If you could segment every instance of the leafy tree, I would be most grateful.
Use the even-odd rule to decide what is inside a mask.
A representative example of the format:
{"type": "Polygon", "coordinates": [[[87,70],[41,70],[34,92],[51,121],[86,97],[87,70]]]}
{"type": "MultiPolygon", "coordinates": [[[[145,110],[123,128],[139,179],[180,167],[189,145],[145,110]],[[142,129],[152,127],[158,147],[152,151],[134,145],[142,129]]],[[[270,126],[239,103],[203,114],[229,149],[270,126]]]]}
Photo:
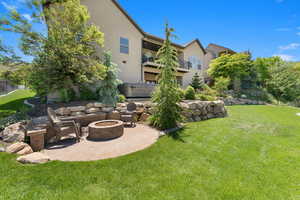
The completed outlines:
{"type": "Polygon", "coordinates": [[[6,70],[1,73],[1,77],[5,79],[10,81],[12,84],[19,85],[26,85],[28,84],[28,80],[30,72],[31,68],[32,69],[31,65],[27,64],[21,64],[23,65],[18,65],[10,66],[8,70],[6,70]]]}
{"type": "Polygon", "coordinates": [[[17,56],[13,50],[9,47],[3,44],[2,40],[0,38],[0,64],[7,65],[15,64],[14,65],[21,63],[21,58],[17,56]]]}
{"type": "Polygon", "coordinates": [[[230,78],[231,82],[233,83],[236,90],[239,90],[241,78],[249,75],[251,70],[253,66],[251,59],[251,55],[247,53],[241,53],[237,54],[232,54],[234,55],[225,54],[213,60],[208,70],[208,74],[213,78],[215,79],[221,77],[230,78]]]}
{"type": "Polygon", "coordinates": [[[225,95],[225,91],[227,91],[230,83],[230,79],[228,78],[220,77],[215,80],[215,84],[214,86],[215,90],[219,93],[220,96],[225,95]]]}
{"type": "Polygon", "coordinates": [[[193,75],[192,81],[190,85],[196,90],[198,90],[202,89],[204,84],[203,79],[201,79],[199,75],[197,74],[199,73],[195,73],[194,77],[193,75]]]}
{"type": "Polygon", "coordinates": [[[15,10],[11,11],[8,19],[1,19],[0,26],[2,30],[15,32],[21,34],[21,48],[25,55],[34,56],[32,73],[30,77],[30,86],[40,94],[45,95],[53,91],[62,90],[66,89],[71,90],[74,86],[78,86],[87,83],[91,83],[104,77],[104,67],[96,53],[96,49],[103,46],[104,36],[102,32],[94,25],[89,23],[90,17],[87,8],[81,5],[79,0],[57,1],[53,1],[49,7],[46,6],[43,8],[44,1],[32,0],[29,4],[33,12],[32,17],[35,23],[48,24],[48,31],[42,32],[36,32],[33,28],[32,24],[19,13],[15,10]]]}
{"type": "Polygon", "coordinates": [[[290,102],[296,100],[300,95],[300,74],[295,72],[292,67],[291,64],[287,63],[282,63],[281,65],[276,68],[273,68],[270,73],[270,79],[267,80],[266,85],[269,92],[279,101],[290,102]]]}
{"type": "Polygon", "coordinates": [[[172,47],[170,39],[173,35],[172,33],[174,30],[168,27],[168,24],[166,24],[165,32],[166,38],[163,45],[159,50],[157,54],[158,61],[156,61],[161,67],[161,72],[159,76],[158,85],[153,95],[152,100],[156,105],[154,108],[154,113],[150,119],[151,123],[158,128],[163,129],[173,128],[177,126],[178,122],[182,120],[181,109],[178,103],[180,102],[180,94],[178,89],[178,85],[175,73],[176,69],[179,65],[178,60],[176,49],[172,47]]]}
{"type": "Polygon", "coordinates": [[[118,85],[121,84],[121,81],[117,79],[117,65],[111,62],[111,53],[107,52],[105,52],[104,57],[104,64],[106,67],[106,74],[105,78],[101,81],[100,82],[100,86],[98,90],[99,98],[100,101],[106,105],[115,106],[118,101],[119,97],[118,85]]]}
{"type": "Polygon", "coordinates": [[[262,84],[263,88],[266,84],[267,80],[271,78],[271,73],[272,69],[276,68],[280,65],[283,64],[283,60],[279,57],[271,57],[269,58],[257,58],[254,62],[254,64],[255,68],[256,68],[258,81],[262,84]]]}

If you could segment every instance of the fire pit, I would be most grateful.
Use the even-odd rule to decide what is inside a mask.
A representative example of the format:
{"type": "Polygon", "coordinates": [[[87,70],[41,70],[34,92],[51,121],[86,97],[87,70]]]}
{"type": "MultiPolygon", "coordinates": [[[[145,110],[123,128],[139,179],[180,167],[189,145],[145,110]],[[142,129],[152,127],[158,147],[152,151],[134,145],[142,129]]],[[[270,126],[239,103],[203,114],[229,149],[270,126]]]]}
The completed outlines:
{"type": "Polygon", "coordinates": [[[87,139],[92,140],[107,140],[117,138],[123,135],[124,131],[124,125],[122,121],[116,120],[102,120],[104,121],[99,121],[91,123],[88,127],[89,131],[89,135],[88,135],[87,139]]]}

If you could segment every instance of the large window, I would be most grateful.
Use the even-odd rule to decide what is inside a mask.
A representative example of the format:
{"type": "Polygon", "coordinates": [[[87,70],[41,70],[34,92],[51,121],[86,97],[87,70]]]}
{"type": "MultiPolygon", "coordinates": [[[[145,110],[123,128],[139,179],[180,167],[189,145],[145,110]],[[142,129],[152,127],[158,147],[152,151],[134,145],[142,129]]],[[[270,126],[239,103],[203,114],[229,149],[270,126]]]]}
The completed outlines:
{"type": "Polygon", "coordinates": [[[129,54],[129,40],[126,38],[121,37],[120,40],[120,53],[129,54]]]}
{"type": "Polygon", "coordinates": [[[191,56],[189,57],[189,61],[191,64],[193,69],[200,70],[201,70],[202,64],[201,60],[200,60],[195,56],[191,56]]]}

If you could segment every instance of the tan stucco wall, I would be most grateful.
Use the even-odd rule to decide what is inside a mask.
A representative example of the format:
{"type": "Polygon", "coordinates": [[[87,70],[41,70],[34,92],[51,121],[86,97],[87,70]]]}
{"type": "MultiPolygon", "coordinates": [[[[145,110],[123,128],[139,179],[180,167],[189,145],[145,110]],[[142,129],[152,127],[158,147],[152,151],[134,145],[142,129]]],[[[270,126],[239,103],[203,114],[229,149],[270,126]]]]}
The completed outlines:
{"type": "MultiPolygon", "coordinates": [[[[202,69],[204,68],[205,62],[205,58],[204,60],[205,55],[203,51],[200,47],[195,41],[194,43],[190,45],[186,48],[184,50],[184,59],[185,61],[189,61],[189,57],[192,56],[198,57],[196,58],[200,60],[201,60],[202,64],[202,69]]],[[[190,69],[189,72],[184,75],[183,80],[183,87],[187,87],[190,84],[195,73],[198,73],[201,77],[202,73],[202,70],[194,69],[190,69]]]]}
{"type": "Polygon", "coordinates": [[[142,40],[143,36],[142,34],[115,5],[111,0],[82,0],[81,3],[87,7],[90,13],[91,17],[91,22],[97,25],[100,29],[105,35],[105,45],[104,50],[108,50],[112,52],[112,58],[114,63],[118,64],[120,70],[119,74],[119,78],[124,82],[134,83],[141,82],[142,78],[141,60],[142,54],[142,40]],[[120,37],[129,38],[129,54],[124,54],[120,53],[120,37]]]}
{"type": "Polygon", "coordinates": [[[211,62],[215,57],[214,56],[211,52],[207,52],[204,59],[205,61],[205,66],[203,70],[203,74],[204,78],[208,77],[207,71],[211,62]]]}

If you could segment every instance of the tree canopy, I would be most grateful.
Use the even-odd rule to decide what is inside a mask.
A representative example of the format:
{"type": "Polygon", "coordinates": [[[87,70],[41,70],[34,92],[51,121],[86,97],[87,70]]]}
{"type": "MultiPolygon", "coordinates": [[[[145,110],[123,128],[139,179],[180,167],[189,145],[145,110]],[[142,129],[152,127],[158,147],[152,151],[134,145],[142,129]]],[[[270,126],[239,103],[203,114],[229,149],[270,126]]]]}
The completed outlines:
{"type": "Polygon", "coordinates": [[[103,47],[104,35],[97,27],[89,22],[90,17],[87,8],[80,4],[80,0],[56,1],[49,6],[43,7],[44,1],[32,0],[28,4],[32,11],[32,17],[35,23],[44,23],[48,25],[47,32],[39,32],[35,31],[31,23],[15,10],[12,10],[7,18],[0,20],[0,28],[6,31],[10,31],[21,34],[21,48],[25,55],[34,56],[32,72],[29,82],[32,87],[40,94],[46,94],[50,92],[62,89],[70,89],[74,86],[92,82],[104,78],[104,74],[105,68],[97,54],[97,49],[103,47]]]}

